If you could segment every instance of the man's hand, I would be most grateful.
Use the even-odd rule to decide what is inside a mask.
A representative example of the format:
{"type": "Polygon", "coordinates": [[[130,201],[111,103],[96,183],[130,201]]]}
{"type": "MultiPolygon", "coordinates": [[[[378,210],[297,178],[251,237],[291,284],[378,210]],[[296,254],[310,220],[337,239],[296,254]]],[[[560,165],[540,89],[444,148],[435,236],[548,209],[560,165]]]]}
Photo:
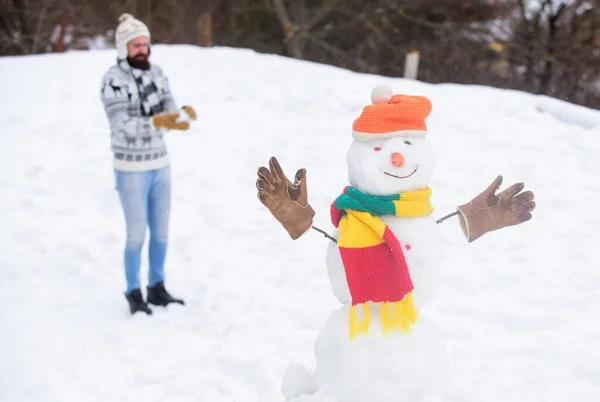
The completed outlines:
{"type": "Polygon", "coordinates": [[[258,176],[256,183],[258,190],[258,197],[263,205],[265,205],[276,219],[284,226],[293,240],[297,239],[310,229],[315,212],[309,204],[307,198],[306,169],[299,169],[295,176],[295,180],[293,184],[289,181],[275,157],[272,157],[269,162],[270,170],[264,167],[260,167],[257,172],[258,176]]]}
{"type": "Polygon", "coordinates": [[[177,120],[179,117],[179,113],[163,113],[161,114],[156,114],[152,116],[152,122],[155,128],[163,128],[181,130],[185,130],[189,129],[189,123],[184,121],[179,123],[177,120]]]}
{"type": "Polygon", "coordinates": [[[502,176],[498,176],[489,187],[468,203],[457,207],[462,230],[470,243],[486,233],[505,227],[517,225],[529,221],[532,217],[531,213],[535,208],[534,195],[530,190],[519,194],[524,188],[524,183],[518,183],[514,184],[496,196],[496,192],[503,181],[502,176]]]}

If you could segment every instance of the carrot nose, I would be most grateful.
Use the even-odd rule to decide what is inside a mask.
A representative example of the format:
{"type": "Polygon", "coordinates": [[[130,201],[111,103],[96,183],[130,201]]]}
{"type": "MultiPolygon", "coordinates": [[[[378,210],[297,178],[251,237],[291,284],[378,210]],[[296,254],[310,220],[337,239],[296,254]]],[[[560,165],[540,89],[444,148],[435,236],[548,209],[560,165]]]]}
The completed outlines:
{"type": "Polygon", "coordinates": [[[404,159],[403,155],[397,152],[396,152],[392,154],[392,164],[397,167],[399,167],[403,165],[404,163],[404,159]]]}

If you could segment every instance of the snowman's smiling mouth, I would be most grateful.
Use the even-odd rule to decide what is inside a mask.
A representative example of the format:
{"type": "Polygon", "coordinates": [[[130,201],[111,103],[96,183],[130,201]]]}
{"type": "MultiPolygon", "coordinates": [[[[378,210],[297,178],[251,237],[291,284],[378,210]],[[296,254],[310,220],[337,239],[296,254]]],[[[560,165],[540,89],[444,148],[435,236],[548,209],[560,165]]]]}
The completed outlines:
{"type": "Polygon", "coordinates": [[[392,174],[385,171],[383,171],[383,173],[389,176],[400,179],[407,178],[411,176],[418,170],[418,166],[416,166],[412,173],[406,176],[401,176],[392,174]]]}

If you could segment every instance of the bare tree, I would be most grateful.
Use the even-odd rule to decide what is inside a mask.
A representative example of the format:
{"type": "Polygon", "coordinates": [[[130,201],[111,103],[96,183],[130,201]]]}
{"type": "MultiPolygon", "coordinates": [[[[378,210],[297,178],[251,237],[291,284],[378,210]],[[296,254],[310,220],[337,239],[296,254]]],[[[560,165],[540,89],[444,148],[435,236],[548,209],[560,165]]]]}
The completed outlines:
{"type": "Polygon", "coordinates": [[[319,24],[323,23],[326,17],[337,7],[343,2],[340,0],[324,0],[319,2],[306,0],[292,1],[285,2],[284,0],[265,0],[266,3],[270,5],[276,14],[284,33],[284,40],[287,46],[289,54],[294,57],[300,59],[304,59],[304,49],[306,45],[311,39],[313,29],[319,24]]]}
{"type": "Polygon", "coordinates": [[[0,0],[0,54],[25,54],[90,48],[94,38],[101,37],[112,43],[119,15],[128,12],[144,21],[151,30],[153,43],[185,43],[208,47],[214,45],[246,48],[329,64],[357,71],[402,77],[406,54],[416,48],[420,55],[418,79],[425,81],[491,85],[543,94],[594,107],[600,108],[600,0],[427,0],[244,0],[40,0],[0,0]]]}
{"type": "Polygon", "coordinates": [[[59,23],[64,13],[64,8],[61,0],[1,0],[0,13],[0,54],[29,54],[45,52],[53,50],[51,39],[55,28],[59,23]]]}

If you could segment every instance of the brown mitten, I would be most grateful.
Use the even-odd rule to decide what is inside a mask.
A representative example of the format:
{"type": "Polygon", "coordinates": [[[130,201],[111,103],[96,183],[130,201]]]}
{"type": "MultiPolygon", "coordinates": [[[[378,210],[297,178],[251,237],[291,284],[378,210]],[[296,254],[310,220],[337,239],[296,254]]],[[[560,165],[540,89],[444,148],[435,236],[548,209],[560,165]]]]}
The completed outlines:
{"type": "Polygon", "coordinates": [[[269,210],[272,214],[283,226],[294,241],[311,228],[313,219],[315,212],[309,204],[307,198],[306,169],[299,169],[295,176],[295,181],[293,184],[288,180],[276,158],[272,157],[269,162],[270,170],[264,167],[260,167],[257,172],[259,178],[256,183],[258,190],[258,196],[260,200],[269,210]]]}
{"type": "Polygon", "coordinates": [[[516,183],[500,193],[496,196],[496,191],[502,183],[502,176],[498,176],[488,188],[468,203],[458,206],[460,225],[469,243],[472,242],[486,233],[509,226],[517,225],[530,220],[532,218],[531,211],[535,209],[534,195],[530,190],[519,194],[524,187],[524,183],[516,183]]]}
{"type": "Polygon", "coordinates": [[[156,114],[152,116],[152,122],[155,128],[165,128],[170,129],[185,130],[189,129],[189,123],[184,121],[185,122],[176,122],[179,117],[179,113],[164,113],[162,114],[156,114]]]}
{"type": "Polygon", "coordinates": [[[195,111],[191,106],[185,105],[180,108],[185,111],[189,116],[191,120],[196,120],[197,116],[196,112],[195,111]]]}

